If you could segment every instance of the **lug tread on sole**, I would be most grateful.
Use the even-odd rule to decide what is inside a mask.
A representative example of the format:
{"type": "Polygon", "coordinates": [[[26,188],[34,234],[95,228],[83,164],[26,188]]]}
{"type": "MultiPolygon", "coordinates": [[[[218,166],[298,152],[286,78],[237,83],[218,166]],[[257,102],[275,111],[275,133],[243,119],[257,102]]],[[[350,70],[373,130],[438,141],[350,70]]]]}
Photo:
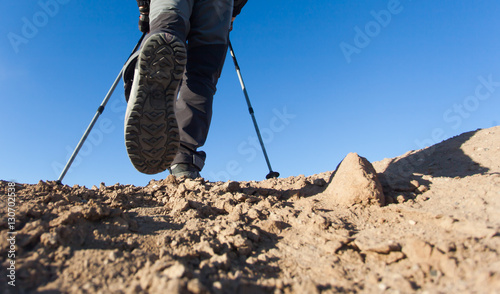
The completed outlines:
{"type": "Polygon", "coordinates": [[[129,157],[136,169],[147,174],[154,174],[165,171],[170,165],[176,155],[179,145],[179,133],[174,108],[178,85],[183,75],[187,57],[185,47],[182,43],[175,38],[169,38],[162,34],[157,34],[146,41],[139,57],[140,78],[136,102],[132,109],[125,131],[125,143],[129,157]]]}

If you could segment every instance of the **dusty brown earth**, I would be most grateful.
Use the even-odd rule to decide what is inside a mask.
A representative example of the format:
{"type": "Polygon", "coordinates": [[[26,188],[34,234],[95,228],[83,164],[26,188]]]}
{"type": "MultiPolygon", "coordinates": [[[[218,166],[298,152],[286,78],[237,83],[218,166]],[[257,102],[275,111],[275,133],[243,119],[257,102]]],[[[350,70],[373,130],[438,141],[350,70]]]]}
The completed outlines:
{"type": "Polygon", "coordinates": [[[81,293],[401,293],[500,293],[500,126],[463,134],[428,148],[371,164],[355,154],[349,154],[336,170],[308,177],[302,176],[256,182],[213,182],[169,178],[150,182],[145,188],[119,184],[92,188],[59,186],[52,182],[40,182],[36,185],[0,183],[2,217],[0,247],[2,269],[0,293],[81,293]],[[6,283],[12,280],[5,273],[10,264],[9,253],[8,187],[16,189],[15,210],[15,288],[6,283]]]}

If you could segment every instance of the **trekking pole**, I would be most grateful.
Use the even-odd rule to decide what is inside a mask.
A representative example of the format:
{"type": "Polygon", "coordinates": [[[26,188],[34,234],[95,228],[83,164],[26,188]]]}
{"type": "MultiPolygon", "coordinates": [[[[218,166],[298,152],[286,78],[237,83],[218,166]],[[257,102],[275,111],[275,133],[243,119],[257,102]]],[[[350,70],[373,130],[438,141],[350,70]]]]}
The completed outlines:
{"type": "MultiPolygon", "coordinates": [[[[88,127],[84,133],[78,144],[64,168],[56,182],[57,184],[61,184],[62,181],[70,167],[80,150],[87,138],[98,119],[103,112],[106,105],[112,95],[122,76],[123,72],[123,66],[117,77],[108,92],[104,99],[98,108],[93,118],[88,127]]],[[[145,32],[141,37],[136,45],[133,50],[129,58],[134,54],[139,47],[143,40],[146,34],[145,32]]]]}
{"type": "Polygon", "coordinates": [[[249,97],[248,93],[245,86],[241,73],[231,42],[229,42],[230,53],[233,59],[238,77],[248,106],[249,112],[252,118],[253,123],[262,149],[267,165],[269,169],[269,174],[266,175],[266,179],[277,178],[280,174],[277,172],[272,170],[272,169],[265,147],[261,135],[254,113],[249,97]]]}

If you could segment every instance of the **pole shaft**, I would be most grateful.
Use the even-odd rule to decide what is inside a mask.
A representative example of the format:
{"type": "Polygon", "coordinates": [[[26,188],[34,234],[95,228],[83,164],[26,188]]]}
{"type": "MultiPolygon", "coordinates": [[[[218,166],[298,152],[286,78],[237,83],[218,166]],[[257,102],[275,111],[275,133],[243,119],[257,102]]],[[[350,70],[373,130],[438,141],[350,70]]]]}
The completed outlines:
{"type": "MultiPolygon", "coordinates": [[[[105,107],[117,86],[123,74],[124,69],[123,66],[117,77],[113,83],[107,94],[101,103],[96,112],[93,118],[76,147],[71,156],[60,175],[57,181],[60,184],[73,162],[86,140],[98,119],[103,112],[105,107]]],[[[129,58],[132,56],[139,47],[147,33],[144,33],[141,37],[136,45],[133,50],[129,58]]]]}
{"type": "Polygon", "coordinates": [[[261,146],[266,162],[270,172],[272,172],[272,168],[266,151],[260,131],[255,117],[253,108],[251,104],[247,90],[236,58],[231,42],[229,40],[229,43],[230,53],[233,59],[238,77],[247,103],[250,115],[251,115],[254,126],[261,146]]]}
{"type": "Polygon", "coordinates": [[[77,146],[73,152],[70,158],[65,166],[58,179],[57,182],[61,182],[64,177],[75,159],[90,133],[98,119],[103,112],[106,105],[113,93],[122,76],[123,69],[122,69],[116,79],[99,107],[96,112],[92,120],[84,133],[77,146]]]}

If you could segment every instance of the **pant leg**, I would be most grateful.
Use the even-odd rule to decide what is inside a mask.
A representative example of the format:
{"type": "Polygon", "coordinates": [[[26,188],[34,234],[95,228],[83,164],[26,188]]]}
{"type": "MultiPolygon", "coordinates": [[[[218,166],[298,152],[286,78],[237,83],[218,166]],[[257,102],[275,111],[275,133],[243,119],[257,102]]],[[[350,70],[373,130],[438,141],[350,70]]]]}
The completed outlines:
{"type": "Polygon", "coordinates": [[[213,97],[216,91],[216,85],[224,63],[227,51],[229,28],[232,14],[233,0],[200,0],[194,2],[190,24],[190,29],[187,39],[187,53],[188,57],[185,74],[180,88],[179,95],[176,105],[176,115],[179,127],[180,137],[180,150],[172,164],[185,163],[194,164],[200,171],[203,167],[206,155],[197,149],[205,144],[209,130],[212,114],[213,97]]]}
{"type": "Polygon", "coordinates": [[[178,99],[176,103],[176,117],[178,122],[180,137],[180,149],[172,164],[185,163],[193,164],[201,170],[205,160],[205,153],[197,149],[204,145],[207,137],[212,115],[213,97],[216,91],[216,85],[221,72],[227,51],[228,35],[233,6],[233,0],[151,0],[150,9],[150,35],[160,32],[164,32],[172,34],[187,42],[187,62],[184,77],[180,87],[178,99]]]}
{"type": "MultiPolygon", "coordinates": [[[[142,44],[152,35],[161,32],[173,34],[185,42],[190,28],[190,23],[189,21],[195,0],[151,0],[150,5],[150,31],[144,39],[142,44]]],[[[134,69],[135,69],[140,50],[138,50],[134,55],[130,57],[124,67],[123,82],[124,80],[125,95],[127,102],[129,98],[134,76],[134,69]]]]}

